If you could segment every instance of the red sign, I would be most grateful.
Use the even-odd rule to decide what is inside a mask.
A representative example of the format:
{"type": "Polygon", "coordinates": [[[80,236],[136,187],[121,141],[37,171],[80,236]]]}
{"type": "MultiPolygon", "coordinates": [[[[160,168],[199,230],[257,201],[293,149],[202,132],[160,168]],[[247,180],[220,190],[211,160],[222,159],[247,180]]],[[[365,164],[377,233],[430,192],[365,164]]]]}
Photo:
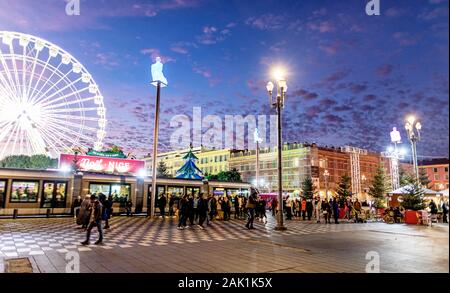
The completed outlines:
{"type": "MultiPolygon", "coordinates": [[[[79,171],[105,172],[110,173],[138,173],[145,168],[145,161],[111,158],[101,157],[81,155],[77,155],[77,167],[79,171]]],[[[59,168],[66,168],[71,167],[74,163],[75,155],[65,154],[61,154],[59,162],[59,168]]]]}

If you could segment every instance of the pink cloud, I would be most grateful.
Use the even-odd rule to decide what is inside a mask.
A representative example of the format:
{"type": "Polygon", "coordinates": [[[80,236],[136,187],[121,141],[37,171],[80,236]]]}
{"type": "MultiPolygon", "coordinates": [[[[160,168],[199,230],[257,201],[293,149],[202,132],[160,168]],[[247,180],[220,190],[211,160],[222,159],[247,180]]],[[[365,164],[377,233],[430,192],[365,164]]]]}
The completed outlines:
{"type": "Polygon", "coordinates": [[[285,16],[279,15],[269,14],[265,14],[257,17],[251,17],[247,19],[245,23],[250,26],[261,30],[266,30],[271,31],[283,28],[285,16]]]}
{"type": "Polygon", "coordinates": [[[322,22],[315,23],[317,22],[311,22],[307,24],[308,28],[312,31],[317,31],[321,33],[326,33],[335,31],[335,26],[332,22],[328,21],[322,21],[322,22]]]}
{"type": "Polygon", "coordinates": [[[408,34],[410,33],[404,32],[397,32],[393,34],[393,38],[402,46],[410,46],[415,45],[419,42],[420,38],[419,36],[408,34]]]}

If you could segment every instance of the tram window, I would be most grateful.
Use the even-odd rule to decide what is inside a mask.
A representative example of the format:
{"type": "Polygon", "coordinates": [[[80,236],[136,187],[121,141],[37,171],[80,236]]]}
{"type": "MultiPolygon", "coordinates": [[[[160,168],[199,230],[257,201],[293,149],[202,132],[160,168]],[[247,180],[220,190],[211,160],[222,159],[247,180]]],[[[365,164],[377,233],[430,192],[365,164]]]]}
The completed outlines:
{"type": "Polygon", "coordinates": [[[35,181],[13,181],[12,186],[12,190],[10,200],[10,202],[15,203],[13,202],[28,203],[36,203],[38,199],[39,182],[35,181]]]}
{"type": "Polygon", "coordinates": [[[103,194],[107,196],[110,194],[110,188],[111,188],[110,184],[92,184],[91,182],[89,190],[90,194],[96,195],[97,196],[102,193],[103,194]]]}
{"type": "Polygon", "coordinates": [[[111,187],[111,193],[114,202],[125,203],[130,197],[130,191],[131,189],[129,184],[112,184],[111,187]]]}
{"type": "Polygon", "coordinates": [[[168,194],[173,196],[176,197],[181,197],[184,193],[184,188],[182,187],[173,187],[169,186],[167,190],[168,190],[167,192],[168,194]]]}

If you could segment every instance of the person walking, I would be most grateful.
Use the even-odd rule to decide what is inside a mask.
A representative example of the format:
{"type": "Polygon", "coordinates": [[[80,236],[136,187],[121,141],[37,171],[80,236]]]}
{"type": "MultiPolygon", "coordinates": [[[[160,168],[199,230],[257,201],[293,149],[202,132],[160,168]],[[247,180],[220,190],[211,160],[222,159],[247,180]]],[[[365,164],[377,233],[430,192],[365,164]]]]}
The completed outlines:
{"type": "Polygon", "coordinates": [[[205,200],[203,193],[200,193],[198,200],[198,204],[197,209],[199,217],[199,221],[198,226],[200,229],[204,229],[203,224],[207,218],[208,208],[208,203],[206,198],[205,200]]]}
{"type": "Polygon", "coordinates": [[[234,215],[234,219],[239,219],[240,209],[240,205],[239,198],[237,195],[234,199],[234,210],[235,214],[234,215]]]}
{"type": "Polygon", "coordinates": [[[292,201],[289,195],[287,195],[286,202],[286,216],[287,220],[292,220],[292,201]]]}
{"type": "Polygon", "coordinates": [[[302,218],[304,222],[306,219],[306,200],[304,197],[301,202],[301,208],[302,218]]]}
{"type": "Polygon", "coordinates": [[[221,207],[221,208],[223,212],[223,219],[224,221],[228,221],[229,219],[229,204],[228,199],[225,195],[222,200],[221,207]]]}
{"type": "Polygon", "coordinates": [[[356,199],[353,205],[353,208],[355,212],[355,220],[357,224],[359,221],[359,217],[361,213],[362,209],[362,208],[361,204],[357,198],[356,199]]]}
{"type": "Polygon", "coordinates": [[[267,223],[266,206],[267,205],[266,201],[262,198],[260,198],[259,203],[259,207],[260,217],[261,221],[265,224],[267,223]]]}
{"type": "Polygon", "coordinates": [[[160,212],[160,216],[164,219],[165,219],[165,209],[167,204],[167,200],[164,194],[161,194],[160,198],[159,199],[158,204],[160,212]]]}
{"type": "Polygon", "coordinates": [[[272,212],[272,216],[275,217],[278,209],[278,202],[275,196],[272,200],[271,205],[272,212]]]}
{"type": "Polygon", "coordinates": [[[335,197],[332,202],[331,205],[334,218],[335,224],[339,224],[338,220],[339,218],[339,203],[336,197],[335,197]]]}
{"type": "Polygon", "coordinates": [[[188,214],[188,202],[187,195],[184,195],[180,201],[179,202],[179,210],[178,208],[179,218],[178,229],[185,229],[186,225],[187,218],[188,214]]]}
{"type": "MultiPolygon", "coordinates": [[[[72,213],[74,216],[74,218],[77,218],[79,214],[81,206],[82,200],[81,201],[81,196],[79,196],[74,200],[73,205],[73,209],[72,213]]],[[[0,207],[2,206],[0,203],[0,207]]]]}
{"type": "Polygon", "coordinates": [[[107,200],[105,200],[103,204],[104,210],[104,214],[105,224],[104,229],[108,229],[110,228],[109,221],[113,211],[113,199],[112,195],[109,195],[107,200]]]}
{"type": "Polygon", "coordinates": [[[127,217],[131,217],[132,215],[132,202],[130,196],[127,201],[125,206],[126,210],[126,213],[127,217]]]}
{"type": "Polygon", "coordinates": [[[102,205],[95,195],[91,195],[90,200],[90,205],[88,209],[89,211],[89,221],[90,223],[87,229],[86,240],[80,244],[84,245],[89,245],[90,241],[91,230],[95,227],[97,228],[99,234],[99,238],[98,239],[95,243],[96,245],[101,244],[103,240],[102,221],[102,205]]]}
{"type": "Polygon", "coordinates": [[[169,217],[174,217],[175,213],[174,213],[175,197],[172,193],[169,198],[169,217]]]}
{"type": "Polygon", "coordinates": [[[217,214],[217,200],[215,196],[214,195],[210,195],[209,206],[209,219],[211,222],[214,221],[215,218],[217,214]]]}
{"type": "Polygon", "coordinates": [[[198,195],[194,195],[193,202],[193,210],[194,218],[193,222],[195,225],[196,221],[198,224],[199,218],[198,207],[199,197],[198,195]]]}
{"type": "Polygon", "coordinates": [[[443,223],[448,223],[448,204],[447,202],[443,202],[441,208],[442,208],[443,218],[443,223]]]}
{"type": "Polygon", "coordinates": [[[322,203],[321,205],[322,209],[322,212],[324,216],[326,224],[331,223],[331,206],[329,201],[327,200],[329,199],[325,199],[322,203]]]}
{"type": "Polygon", "coordinates": [[[316,197],[314,202],[314,206],[316,222],[319,223],[320,223],[320,215],[322,212],[321,202],[320,197],[316,197]]]}
{"type": "Polygon", "coordinates": [[[190,227],[193,227],[194,225],[194,219],[195,215],[194,210],[194,199],[192,195],[189,195],[188,200],[187,213],[189,221],[190,227]]]}
{"type": "Polygon", "coordinates": [[[244,226],[248,229],[255,229],[253,225],[255,214],[255,210],[257,199],[257,193],[255,189],[251,187],[251,191],[248,200],[246,208],[247,208],[248,218],[247,224],[244,226]]]}
{"type": "Polygon", "coordinates": [[[87,195],[86,195],[84,200],[83,201],[80,206],[80,211],[77,218],[77,223],[78,225],[82,225],[81,229],[87,229],[87,227],[89,223],[89,213],[88,209],[89,209],[91,202],[91,198],[90,200],[91,195],[89,194],[87,195]]]}
{"type": "Polygon", "coordinates": [[[306,204],[306,208],[308,221],[310,221],[311,220],[314,208],[313,207],[312,199],[308,199],[306,204]]]}

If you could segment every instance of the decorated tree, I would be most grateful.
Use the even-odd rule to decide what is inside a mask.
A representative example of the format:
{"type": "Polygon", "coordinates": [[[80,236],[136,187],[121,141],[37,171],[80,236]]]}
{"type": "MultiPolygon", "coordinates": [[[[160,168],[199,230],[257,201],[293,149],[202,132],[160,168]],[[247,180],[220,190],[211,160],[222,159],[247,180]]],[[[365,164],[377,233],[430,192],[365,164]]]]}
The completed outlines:
{"type": "Polygon", "coordinates": [[[419,171],[419,180],[421,184],[424,188],[429,188],[429,184],[432,182],[429,179],[426,169],[427,168],[420,168],[419,171]]]}
{"type": "Polygon", "coordinates": [[[407,210],[410,210],[417,211],[425,208],[424,197],[424,190],[420,183],[412,179],[411,180],[412,183],[404,187],[405,192],[402,196],[401,202],[401,206],[407,210]]]}
{"type": "Polygon", "coordinates": [[[192,150],[192,145],[189,151],[183,158],[185,162],[185,164],[177,171],[177,175],[176,178],[185,179],[202,179],[204,178],[201,170],[197,167],[195,163],[198,159],[193,153],[192,150]]]}
{"type": "Polygon", "coordinates": [[[351,184],[351,178],[347,175],[343,175],[341,178],[341,179],[336,191],[339,200],[342,201],[347,199],[347,197],[351,196],[351,190],[350,192],[351,184]]]}
{"type": "Polygon", "coordinates": [[[302,183],[302,187],[303,195],[306,199],[311,199],[314,197],[315,189],[311,177],[306,177],[302,183]]]}
{"type": "Polygon", "coordinates": [[[160,161],[158,164],[157,171],[157,177],[161,177],[166,178],[170,177],[170,175],[168,171],[167,172],[167,167],[164,161],[160,161]]]}
{"type": "Polygon", "coordinates": [[[411,184],[413,181],[413,179],[412,175],[408,173],[403,169],[401,165],[399,165],[399,171],[400,187],[402,187],[411,184]]]}
{"type": "Polygon", "coordinates": [[[384,172],[383,168],[379,167],[373,179],[370,187],[369,188],[369,194],[372,198],[374,202],[373,201],[373,206],[376,208],[381,208],[385,207],[386,191],[387,191],[384,172]]]}

